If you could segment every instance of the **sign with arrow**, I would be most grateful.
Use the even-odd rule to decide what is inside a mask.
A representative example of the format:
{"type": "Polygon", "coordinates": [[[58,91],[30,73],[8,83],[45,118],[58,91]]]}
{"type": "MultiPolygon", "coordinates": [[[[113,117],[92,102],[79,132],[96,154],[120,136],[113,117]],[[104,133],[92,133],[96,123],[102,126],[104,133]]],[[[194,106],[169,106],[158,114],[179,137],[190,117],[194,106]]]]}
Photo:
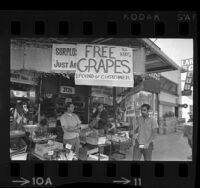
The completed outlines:
{"type": "Polygon", "coordinates": [[[125,178],[121,177],[122,180],[114,180],[113,183],[118,183],[127,184],[131,182],[132,181],[125,178]]]}
{"type": "Polygon", "coordinates": [[[30,183],[30,181],[22,177],[21,176],[21,180],[14,180],[11,182],[16,183],[20,183],[20,186],[22,186],[26,184],[30,183]]]}

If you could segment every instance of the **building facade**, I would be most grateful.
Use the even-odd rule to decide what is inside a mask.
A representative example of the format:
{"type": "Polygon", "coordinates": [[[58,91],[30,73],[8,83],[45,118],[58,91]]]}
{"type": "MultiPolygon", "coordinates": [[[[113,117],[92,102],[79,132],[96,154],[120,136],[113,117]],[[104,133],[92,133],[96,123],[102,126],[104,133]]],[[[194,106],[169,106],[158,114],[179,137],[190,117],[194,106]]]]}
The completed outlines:
{"type": "Polygon", "coordinates": [[[181,73],[180,69],[178,70],[165,72],[161,73],[160,81],[161,83],[161,91],[159,94],[159,117],[163,117],[163,115],[169,112],[173,112],[177,118],[181,118],[182,116],[182,108],[180,108],[181,100],[181,73]]]}

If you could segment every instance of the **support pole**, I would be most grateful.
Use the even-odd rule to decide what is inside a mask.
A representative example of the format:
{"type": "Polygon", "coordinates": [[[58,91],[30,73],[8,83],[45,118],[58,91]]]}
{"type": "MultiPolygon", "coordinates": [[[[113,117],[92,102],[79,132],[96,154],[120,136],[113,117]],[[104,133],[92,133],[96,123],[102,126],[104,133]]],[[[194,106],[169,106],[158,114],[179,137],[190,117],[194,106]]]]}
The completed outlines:
{"type": "Polygon", "coordinates": [[[160,125],[160,117],[159,119],[160,115],[160,106],[159,95],[160,94],[156,93],[157,107],[157,117],[159,127],[160,125]]]}
{"type": "Polygon", "coordinates": [[[113,87],[113,108],[114,114],[114,118],[115,126],[117,122],[116,121],[116,112],[115,114],[116,110],[116,87],[113,87]]]}
{"type": "MultiPolygon", "coordinates": [[[[42,88],[42,74],[40,77],[39,91],[39,99],[41,98],[42,88]]],[[[41,106],[41,101],[39,100],[38,113],[38,124],[40,122],[40,118],[41,106]]]]}

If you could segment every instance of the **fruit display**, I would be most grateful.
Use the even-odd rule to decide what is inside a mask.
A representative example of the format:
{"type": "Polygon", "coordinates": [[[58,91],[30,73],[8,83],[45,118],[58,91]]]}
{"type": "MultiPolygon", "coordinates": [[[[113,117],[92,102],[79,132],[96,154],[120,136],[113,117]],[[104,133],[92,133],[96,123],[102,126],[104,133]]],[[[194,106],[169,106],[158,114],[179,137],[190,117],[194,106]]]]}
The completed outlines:
{"type": "Polygon", "coordinates": [[[44,159],[47,160],[61,160],[65,161],[76,160],[77,158],[74,152],[70,150],[62,149],[63,150],[59,149],[55,149],[51,154],[51,156],[49,153],[45,153],[43,156],[44,159]]]}
{"type": "Polygon", "coordinates": [[[122,131],[118,133],[113,135],[107,135],[107,139],[114,142],[126,142],[130,139],[129,136],[129,132],[127,131],[122,131]]]}
{"type": "Polygon", "coordinates": [[[57,137],[58,136],[50,133],[49,133],[45,136],[41,134],[33,135],[32,140],[34,141],[32,142],[39,143],[45,143],[49,141],[47,140],[55,140],[57,137]]]}
{"type": "Polygon", "coordinates": [[[53,141],[54,142],[49,142],[48,140],[48,143],[42,144],[37,143],[35,144],[34,153],[35,153],[41,157],[44,157],[42,156],[50,151],[54,151],[61,150],[63,149],[63,144],[59,142],[53,141]]]}

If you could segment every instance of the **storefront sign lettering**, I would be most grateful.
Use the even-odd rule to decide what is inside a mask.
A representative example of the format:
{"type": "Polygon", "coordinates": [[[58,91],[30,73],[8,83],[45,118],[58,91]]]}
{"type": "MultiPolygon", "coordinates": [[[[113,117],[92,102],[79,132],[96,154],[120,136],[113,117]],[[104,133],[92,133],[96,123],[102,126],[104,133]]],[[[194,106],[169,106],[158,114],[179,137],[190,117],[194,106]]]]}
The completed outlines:
{"type": "Polygon", "coordinates": [[[190,67],[190,70],[193,69],[193,63],[193,58],[188,58],[190,59],[185,59],[181,61],[181,64],[182,68],[186,69],[187,71],[189,68],[190,67]],[[190,65],[191,65],[192,65],[191,67],[190,65]]]}
{"type": "Polygon", "coordinates": [[[37,79],[30,75],[26,74],[17,73],[11,72],[11,74],[10,78],[11,82],[22,83],[33,85],[36,85],[37,83],[37,79]]]}
{"type": "Polygon", "coordinates": [[[149,79],[154,78],[152,79],[160,80],[160,73],[148,73],[145,75],[145,79],[149,79]]]}
{"type": "Polygon", "coordinates": [[[130,48],[113,46],[95,45],[83,44],[79,44],[81,45],[77,45],[77,53],[76,70],[75,83],[78,85],[101,85],[108,86],[129,87],[133,87],[133,66],[132,49],[130,48]]]}
{"type": "MultiPolygon", "coordinates": [[[[191,88],[193,84],[193,60],[192,58],[190,59],[183,60],[182,66],[186,68],[184,69],[187,69],[187,73],[184,87],[184,91],[192,91],[191,90],[191,88]]],[[[193,92],[187,92],[187,96],[188,95],[193,92]]],[[[186,94],[184,93],[183,93],[184,95],[186,94]]]]}
{"type": "Polygon", "coordinates": [[[69,94],[75,94],[75,88],[74,87],[64,86],[60,86],[60,93],[69,94]]]}
{"type": "Polygon", "coordinates": [[[64,44],[53,44],[52,51],[52,70],[69,71],[75,71],[76,69],[76,62],[77,50],[76,45],[64,44]]]}

